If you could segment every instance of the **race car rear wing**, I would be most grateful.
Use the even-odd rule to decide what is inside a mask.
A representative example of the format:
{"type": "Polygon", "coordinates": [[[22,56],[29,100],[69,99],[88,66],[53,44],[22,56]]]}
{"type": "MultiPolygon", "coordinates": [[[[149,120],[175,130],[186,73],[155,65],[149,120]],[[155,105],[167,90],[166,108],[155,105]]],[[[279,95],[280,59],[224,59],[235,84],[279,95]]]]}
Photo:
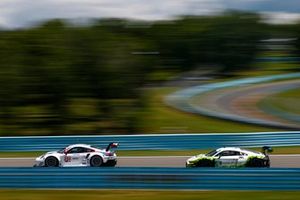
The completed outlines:
{"type": "Polygon", "coordinates": [[[119,143],[108,143],[110,144],[106,147],[106,151],[108,151],[112,148],[117,148],[119,145],[119,143]]]}
{"type": "Polygon", "coordinates": [[[273,149],[271,147],[267,146],[263,146],[262,149],[262,153],[264,153],[266,155],[269,153],[273,152],[273,149]]]}

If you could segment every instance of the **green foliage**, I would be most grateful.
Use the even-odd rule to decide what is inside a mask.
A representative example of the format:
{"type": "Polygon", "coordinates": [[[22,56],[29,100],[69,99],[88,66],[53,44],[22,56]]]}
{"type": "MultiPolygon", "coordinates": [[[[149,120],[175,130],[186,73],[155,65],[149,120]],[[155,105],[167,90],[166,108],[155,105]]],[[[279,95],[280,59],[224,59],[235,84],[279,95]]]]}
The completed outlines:
{"type": "Polygon", "coordinates": [[[258,17],[252,14],[228,13],[223,16],[207,17],[185,17],[174,21],[150,23],[117,19],[100,20],[89,26],[68,26],[64,21],[56,20],[49,21],[39,26],[22,30],[0,31],[0,134],[30,134],[95,133],[135,133],[146,129],[141,127],[144,119],[142,112],[148,103],[143,90],[144,86],[156,82],[160,82],[179,72],[188,70],[212,63],[221,67],[223,72],[230,73],[234,70],[239,70],[248,67],[257,51],[257,44],[262,36],[258,17]]]}
{"type": "Polygon", "coordinates": [[[264,36],[258,16],[254,14],[234,13],[226,13],[225,15],[214,17],[186,17],[174,23],[164,24],[158,24],[153,26],[153,33],[158,43],[164,64],[173,67],[177,67],[183,71],[200,66],[204,63],[209,64],[215,64],[220,66],[222,72],[229,74],[236,70],[243,70],[249,68],[251,63],[258,51],[259,42],[264,36]]]}
{"type": "Polygon", "coordinates": [[[295,50],[296,56],[300,57],[300,23],[298,23],[294,28],[295,35],[296,39],[294,43],[295,47],[295,50]]]}

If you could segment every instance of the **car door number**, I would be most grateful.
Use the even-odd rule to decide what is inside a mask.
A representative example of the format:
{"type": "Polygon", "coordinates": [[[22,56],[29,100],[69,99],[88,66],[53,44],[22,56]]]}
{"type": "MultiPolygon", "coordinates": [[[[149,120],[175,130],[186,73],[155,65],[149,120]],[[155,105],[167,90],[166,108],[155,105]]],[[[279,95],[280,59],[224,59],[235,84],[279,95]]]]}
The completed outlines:
{"type": "Polygon", "coordinates": [[[71,156],[65,156],[64,159],[65,162],[71,162],[71,156]]]}

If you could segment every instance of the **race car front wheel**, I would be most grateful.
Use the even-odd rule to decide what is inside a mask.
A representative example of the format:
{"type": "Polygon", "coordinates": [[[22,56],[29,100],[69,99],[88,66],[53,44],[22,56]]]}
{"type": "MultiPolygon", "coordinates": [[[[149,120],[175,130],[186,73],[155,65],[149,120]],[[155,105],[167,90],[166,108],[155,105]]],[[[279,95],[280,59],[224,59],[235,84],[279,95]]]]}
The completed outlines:
{"type": "Polygon", "coordinates": [[[51,157],[46,158],[45,162],[45,166],[48,167],[58,167],[59,163],[59,161],[57,160],[58,159],[52,156],[49,156],[51,157]]]}
{"type": "Polygon", "coordinates": [[[100,167],[102,165],[103,161],[101,157],[99,156],[93,156],[90,160],[90,166],[95,167],[100,167]]]}

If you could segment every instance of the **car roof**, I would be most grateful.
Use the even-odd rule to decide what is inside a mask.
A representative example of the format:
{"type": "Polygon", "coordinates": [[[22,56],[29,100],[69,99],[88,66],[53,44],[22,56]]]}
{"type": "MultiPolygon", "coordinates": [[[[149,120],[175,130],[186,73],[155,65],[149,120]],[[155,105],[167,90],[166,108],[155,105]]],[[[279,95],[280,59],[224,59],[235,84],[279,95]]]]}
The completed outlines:
{"type": "Polygon", "coordinates": [[[229,150],[236,151],[241,151],[242,149],[238,147],[222,147],[215,150],[220,151],[228,150],[231,151],[229,150]]]}
{"type": "Polygon", "coordinates": [[[251,150],[243,149],[239,147],[224,147],[216,149],[217,152],[224,151],[224,150],[231,151],[238,151],[250,154],[263,154],[260,152],[253,151],[251,150]]]}
{"type": "Polygon", "coordinates": [[[92,145],[84,144],[73,144],[68,146],[65,148],[70,149],[76,147],[90,148],[96,149],[97,148],[90,146],[92,145]]]}

